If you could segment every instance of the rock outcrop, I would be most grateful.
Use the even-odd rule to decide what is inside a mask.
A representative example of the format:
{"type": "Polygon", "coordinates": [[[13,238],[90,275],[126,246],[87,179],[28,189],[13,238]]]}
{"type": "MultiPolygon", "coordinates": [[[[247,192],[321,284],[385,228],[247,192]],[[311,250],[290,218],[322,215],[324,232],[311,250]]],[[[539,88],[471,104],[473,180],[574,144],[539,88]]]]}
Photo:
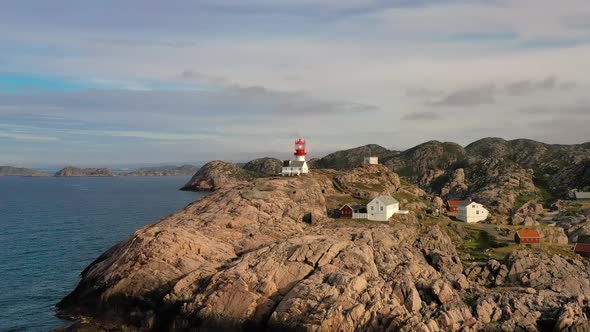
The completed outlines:
{"type": "Polygon", "coordinates": [[[383,165],[367,165],[343,172],[338,172],[333,175],[334,184],[338,189],[355,197],[370,199],[383,194],[394,194],[401,186],[401,182],[399,176],[391,171],[383,165]]]}
{"type": "Polygon", "coordinates": [[[37,177],[43,177],[50,176],[48,173],[40,172],[34,169],[22,168],[7,166],[0,166],[0,176],[14,176],[37,177]]]}
{"type": "MultiPolygon", "coordinates": [[[[215,191],[179,212],[137,231],[126,240],[108,250],[83,271],[79,286],[58,304],[59,316],[71,319],[83,319],[84,324],[72,326],[73,330],[111,325],[116,323],[128,330],[169,330],[180,331],[203,328],[222,329],[337,331],[477,331],[546,330],[564,328],[584,328],[590,308],[590,263],[586,260],[550,254],[538,249],[525,249],[512,253],[505,261],[463,262],[463,255],[442,227],[432,222],[419,222],[410,214],[387,224],[335,221],[327,216],[327,196],[343,195],[346,183],[357,183],[358,179],[346,173],[323,170],[305,176],[288,178],[261,178],[211,186],[215,191]],[[330,182],[338,176],[340,182],[330,182]]],[[[397,175],[381,165],[352,170],[351,174],[367,174],[389,179],[388,188],[409,195],[423,192],[398,183],[397,175]]],[[[418,196],[412,196],[415,202],[430,203],[418,196]]],[[[228,165],[216,163],[216,167],[224,168],[228,165]]]]}
{"type": "Polygon", "coordinates": [[[193,176],[180,190],[193,191],[209,191],[232,186],[249,181],[255,178],[253,174],[245,170],[241,169],[238,165],[221,161],[213,161],[206,164],[197,171],[193,176]]]}
{"type": "Polygon", "coordinates": [[[381,146],[374,144],[370,144],[368,145],[362,146],[355,148],[332,153],[322,158],[309,160],[310,167],[317,168],[323,168],[340,170],[351,169],[361,166],[365,157],[376,156],[381,160],[385,160],[394,156],[399,152],[389,150],[381,146]]]}
{"type": "Polygon", "coordinates": [[[264,157],[266,158],[261,158],[253,160],[247,163],[243,167],[243,169],[252,172],[261,176],[272,176],[280,174],[282,169],[282,161],[278,159],[274,158],[264,157]]]}
{"type": "Polygon", "coordinates": [[[511,219],[511,224],[515,225],[534,226],[539,225],[538,219],[539,219],[544,210],[542,204],[538,203],[539,202],[533,200],[526,203],[517,210],[514,214],[511,219]]]}
{"type": "Polygon", "coordinates": [[[70,167],[66,167],[55,173],[55,177],[111,177],[115,175],[111,169],[107,168],[84,168],[70,167]]]}

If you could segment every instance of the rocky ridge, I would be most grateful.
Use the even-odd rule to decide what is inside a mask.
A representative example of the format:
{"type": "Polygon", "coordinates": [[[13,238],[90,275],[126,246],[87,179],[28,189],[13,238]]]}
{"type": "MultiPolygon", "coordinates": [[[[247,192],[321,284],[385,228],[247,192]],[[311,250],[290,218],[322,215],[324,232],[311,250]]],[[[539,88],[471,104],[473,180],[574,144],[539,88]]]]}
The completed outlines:
{"type": "Polygon", "coordinates": [[[280,174],[282,169],[282,161],[278,159],[274,158],[264,157],[266,158],[259,158],[251,161],[245,164],[242,168],[245,170],[252,172],[261,176],[272,176],[280,174]]]}
{"type": "Polygon", "coordinates": [[[9,166],[0,166],[0,176],[15,176],[38,177],[45,177],[50,176],[49,174],[32,169],[25,168],[21,168],[9,166]]]}
{"type": "MultiPolygon", "coordinates": [[[[381,163],[431,194],[445,198],[462,199],[475,199],[487,206],[495,214],[506,217],[525,203],[533,199],[542,202],[565,196],[568,189],[575,188],[584,189],[590,187],[590,144],[564,145],[547,144],[524,139],[512,140],[508,141],[500,138],[483,138],[464,147],[451,142],[430,141],[404,151],[390,151],[382,147],[377,146],[375,155],[379,155],[381,163]]],[[[337,152],[315,161],[315,167],[343,169],[359,166],[363,156],[368,156],[371,150],[364,146],[353,149],[337,152]]]]}
{"type": "Polygon", "coordinates": [[[56,172],[54,176],[59,177],[111,177],[115,175],[111,169],[107,168],[84,168],[70,167],[66,167],[60,170],[61,171],[56,172]]]}
{"type": "MultiPolygon", "coordinates": [[[[111,324],[131,330],[187,330],[195,327],[319,331],[470,331],[557,330],[584,331],[590,328],[587,317],[590,312],[590,263],[577,257],[564,257],[533,248],[516,251],[503,261],[469,262],[457,250],[457,244],[436,224],[419,222],[415,217],[422,206],[417,206],[407,218],[389,223],[359,223],[333,220],[327,215],[330,200],[339,195],[352,197],[357,178],[335,171],[318,171],[302,177],[219,181],[206,185],[215,190],[206,197],[170,216],[137,231],[126,240],[108,250],[82,272],[82,280],[76,289],[58,304],[61,317],[85,320],[70,328],[74,330],[111,324]]],[[[354,169],[357,174],[372,174],[392,180],[386,190],[409,201],[421,201],[422,190],[396,182],[400,179],[385,166],[354,169]]],[[[210,175],[226,174],[228,165],[217,163],[208,166],[210,175]]],[[[196,183],[205,181],[202,173],[196,183]]]]}
{"type": "Polygon", "coordinates": [[[210,191],[225,187],[230,187],[236,184],[254,179],[255,175],[248,171],[244,170],[235,164],[222,161],[211,161],[199,169],[193,176],[180,190],[195,191],[210,191]]]}
{"type": "Polygon", "coordinates": [[[167,166],[151,167],[139,168],[130,172],[125,172],[117,175],[124,176],[193,176],[199,169],[199,167],[191,165],[182,165],[180,166],[167,166]]]}

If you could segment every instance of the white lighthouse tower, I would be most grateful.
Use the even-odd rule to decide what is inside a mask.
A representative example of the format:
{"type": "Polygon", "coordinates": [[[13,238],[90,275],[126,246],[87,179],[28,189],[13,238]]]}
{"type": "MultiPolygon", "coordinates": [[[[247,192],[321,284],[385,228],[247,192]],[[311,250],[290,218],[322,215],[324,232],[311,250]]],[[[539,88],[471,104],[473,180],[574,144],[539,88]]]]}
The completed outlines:
{"type": "Polygon", "coordinates": [[[288,160],[284,161],[281,174],[284,176],[298,176],[302,174],[308,174],[309,170],[307,163],[305,159],[307,154],[305,148],[306,144],[304,139],[299,138],[295,143],[295,151],[294,155],[296,160],[288,160]]]}

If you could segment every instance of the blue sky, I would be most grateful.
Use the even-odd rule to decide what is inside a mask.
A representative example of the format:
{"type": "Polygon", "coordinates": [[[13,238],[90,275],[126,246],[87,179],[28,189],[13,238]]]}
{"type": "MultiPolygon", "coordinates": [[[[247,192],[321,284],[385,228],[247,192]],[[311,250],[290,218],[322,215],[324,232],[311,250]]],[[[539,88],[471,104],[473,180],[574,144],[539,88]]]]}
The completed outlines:
{"type": "Polygon", "coordinates": [[[590,9],[585,0],[560,1],[538,0],[439,1],[299,0],[156,1],[152,0],[108,1],[9,1],[0,4],[0,164],[32,166],[114,164],[200,161],[213,159],[242,160],[264,155],[283,157],[289,154],[293,138],[301,136],[308,138],[312,156],[373,142],[401,150],[431,139],[449,140],[464,144],[484,136],[525,137],[553,143],[578,143],[590,141],[586,127],[590,118],[587,65],[590,52],[590,9]]]}

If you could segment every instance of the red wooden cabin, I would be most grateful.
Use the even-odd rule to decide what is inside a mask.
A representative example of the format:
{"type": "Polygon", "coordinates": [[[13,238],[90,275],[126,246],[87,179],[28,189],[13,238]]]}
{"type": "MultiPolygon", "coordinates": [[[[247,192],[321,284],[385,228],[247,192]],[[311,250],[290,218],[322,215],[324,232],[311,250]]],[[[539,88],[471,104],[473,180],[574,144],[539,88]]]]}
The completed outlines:
{"type": "Polygon", "coordinates": [[[515,242],[518,244],[539,244],[540,242],[540,237],[541,237],[538,231],[536,230],[520,230],[516,232],[515,237],[515,242]]]}
{"type": "Polygon", "coordinates": [[[350,204],[346,204],[342,206],[339,211],[339,217],[342,218],[352,218],[353,210],[354,212],[353,206],[349,205],[350,204]]]}
{"type": "Polygon", "coordinates": [[[584,257],[589,257],[590,259],[590,243],[577,243],[574,248],[574,252],[584,257]]]}
{"type": "Polygon", "coordinates": [[[457,213],[458,211],[459,206],[465,201],[462,200],[447,200],[446,205],[447,210],[452,213],[457,213]]]}

